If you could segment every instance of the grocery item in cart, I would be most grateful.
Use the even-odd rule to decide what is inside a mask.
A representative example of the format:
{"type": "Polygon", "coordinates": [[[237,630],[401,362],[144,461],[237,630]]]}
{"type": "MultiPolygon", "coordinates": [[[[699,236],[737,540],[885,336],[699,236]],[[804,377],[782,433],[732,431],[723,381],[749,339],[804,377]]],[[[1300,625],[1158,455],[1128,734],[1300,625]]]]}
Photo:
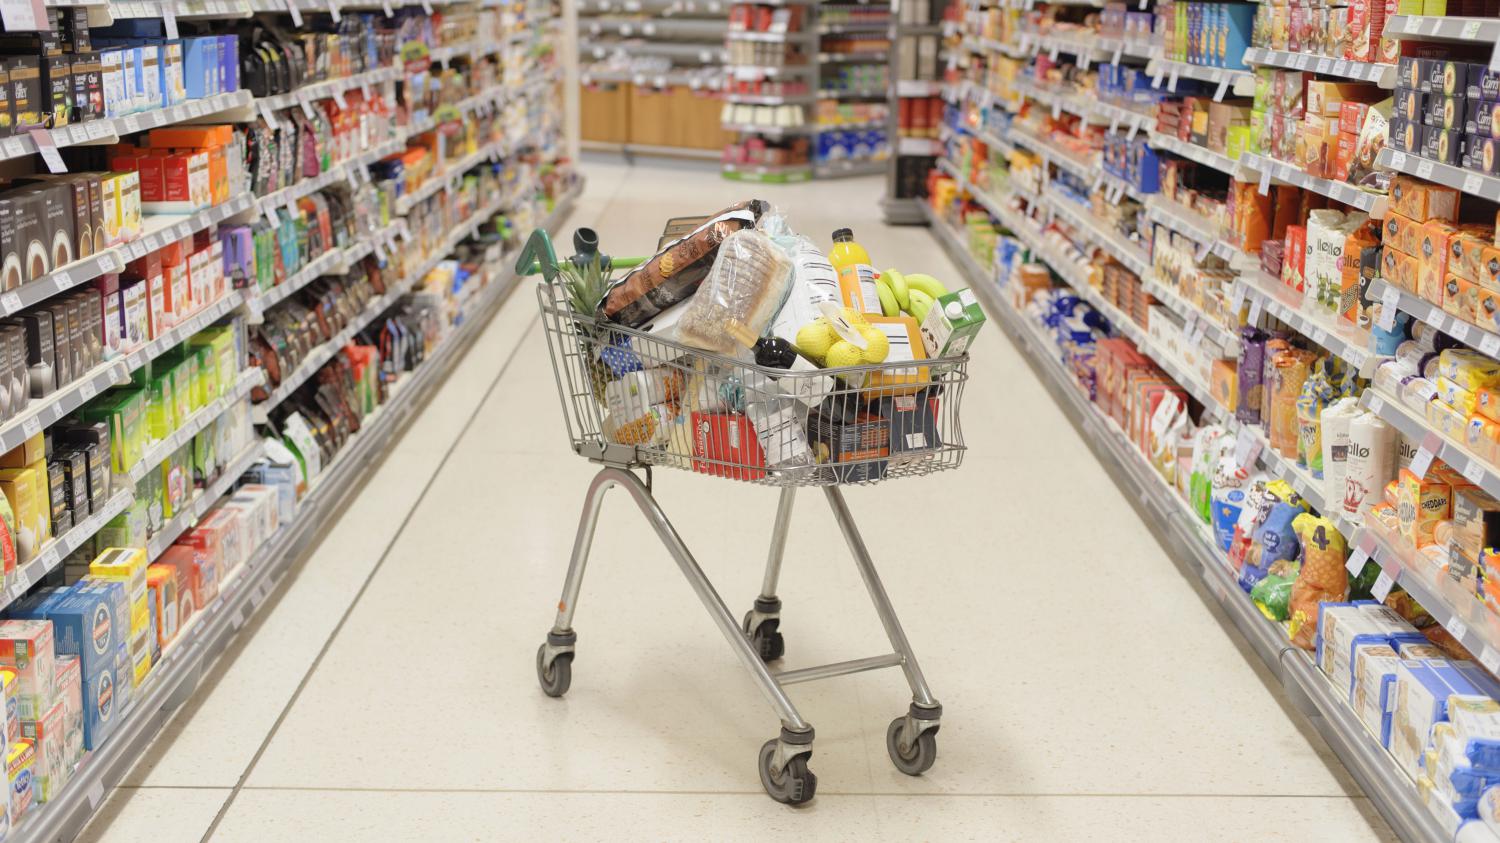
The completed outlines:
{"type": "Polygon", "coordinates": [[[768,206],[762,200],[749,200],[727,208],[683,237],[671,243],[646,262],[612,284],[606,293],[599,313],[610,321],[631,327],[643,326],[666,309],[692,296],[713,266],[721,243],[734,232],[754,227],[768,206]]]}
{"type": "Polygon", "coordinates": [[[747,229],[733,232],[720,243],[711,271],[687,304],[677,324],[677,338],[685,344],[722,354],[749,357],[749,348],[769,323],[785,299],[792,273],[792,261],[770,237],[758,230],[747,229]]]}

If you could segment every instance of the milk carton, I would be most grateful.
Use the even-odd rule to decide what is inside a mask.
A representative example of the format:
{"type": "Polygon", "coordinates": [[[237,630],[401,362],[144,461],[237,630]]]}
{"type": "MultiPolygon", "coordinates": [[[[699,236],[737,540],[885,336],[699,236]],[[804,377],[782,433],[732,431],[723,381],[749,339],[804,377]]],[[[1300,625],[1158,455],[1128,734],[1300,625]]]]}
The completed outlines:
{"type": "Polygon", "coordinates": [[[986,318],[972,290],[964,289],[939,296],[929,310],[920,327],[921,336],[928,358],[958,356],[966,353],[986,318]]]}

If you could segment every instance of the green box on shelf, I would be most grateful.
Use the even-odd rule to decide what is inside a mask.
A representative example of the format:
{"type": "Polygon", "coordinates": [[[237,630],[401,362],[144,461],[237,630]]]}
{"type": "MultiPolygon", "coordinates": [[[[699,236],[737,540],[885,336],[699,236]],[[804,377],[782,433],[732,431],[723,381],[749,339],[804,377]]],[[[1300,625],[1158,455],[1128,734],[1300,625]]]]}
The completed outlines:
{"type": "Polygon", "coordinates": [[[145,389],[147,396],[147,430],[149,438],[155,442],[169,437],[180,423],[176,415],[172,379],[169,371],[156,373],[147,383],[145,389]]]}
{"type": "Polygon", "coordinates": [[[107,391],[94,401],[79,410],[78,417],[87,422],[105,422],[109,427],[111,438],[111,463],[116,473],[127,473],[143,456],[147,432],[146,411],[147,394],[144,389],[132,387],[122,387],[107,391]]]}
{"type": "Polygon", "coordinates": [[[232,388],[239,375],[234,327],[226,325],[209,328],[194,335],[188,342],[191,347],[208,349],[208,362],[213,373],[214,388],[211,392],[209,400],[214,400],[228,393],[232,388]]]}
{"type": "MultiPolygon", "coordinates": [[[[103,526],[94,538],[98,547],[145,547],[149,538],[149,520],[148,511],[150,503],[145,497],[137,496],[130,506],[103,526]]],[[[92,561],[93,553],[91,553],[87,561],[92,561]]]]}

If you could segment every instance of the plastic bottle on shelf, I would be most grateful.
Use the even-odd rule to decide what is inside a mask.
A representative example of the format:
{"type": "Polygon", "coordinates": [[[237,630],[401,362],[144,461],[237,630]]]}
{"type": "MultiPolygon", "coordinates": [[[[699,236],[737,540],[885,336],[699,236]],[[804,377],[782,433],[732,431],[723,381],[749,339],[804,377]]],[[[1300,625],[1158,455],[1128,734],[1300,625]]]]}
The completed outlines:
{"type": "Polygon", "coordinates": [[[865,249],[854,241],[851,229],[843,228],[833,232],[832,237],[834,244],[829,253],[829,261],[836,271],[841,294],[845,305],[863,313],[883,315],[875,279],[877,274],[865,249]]]}

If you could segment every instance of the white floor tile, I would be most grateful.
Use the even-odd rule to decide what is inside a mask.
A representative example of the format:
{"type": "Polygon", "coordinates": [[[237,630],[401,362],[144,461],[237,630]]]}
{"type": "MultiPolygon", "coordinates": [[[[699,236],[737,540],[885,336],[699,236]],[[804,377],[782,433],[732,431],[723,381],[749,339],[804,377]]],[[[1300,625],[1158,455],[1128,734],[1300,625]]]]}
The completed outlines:
{"type": "Polygon", "coordinates": [[[109,794],[90,823],[75,843],[195,843],[199,841],[230,794],[227,788],[188,787],[184,788],[117,788],[109,794]]]}
{"type": "Polygon", "coordinates": [[[1343,798],[1269,800],[1226,797],[1116,797],[1004,796],[984,797],[828,796],[801,811],[772,803],[761,794],[555,793],[467,793],[245,790],[227,813],[214,843],[258,843],[271,839],[417,841],[446,840],[545,840],[760,841],[770,839],[905,841],[918,840],[1035,841],[1098,841],[1155,843],[1165,840],[1223,841],[1252,839],[1269,843],[1323,840],[1352,843],[1395,840],[1381,831],[1365,801],[1343,798]]]}

